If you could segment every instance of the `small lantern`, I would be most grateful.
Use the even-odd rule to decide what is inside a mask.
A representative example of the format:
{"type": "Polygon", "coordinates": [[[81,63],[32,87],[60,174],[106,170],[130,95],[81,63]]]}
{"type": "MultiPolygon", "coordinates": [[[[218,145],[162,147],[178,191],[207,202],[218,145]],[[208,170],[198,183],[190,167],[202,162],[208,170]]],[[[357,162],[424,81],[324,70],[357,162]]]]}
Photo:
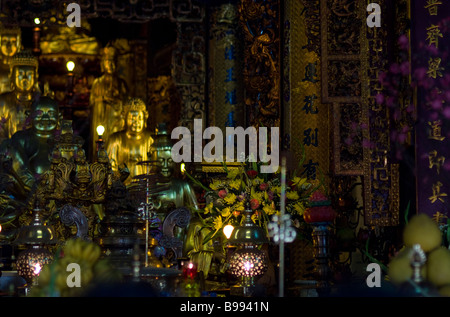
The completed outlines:
{"type": "Polygon", "coordinates": [[[254,295],[256,290],[255,285],[256,280],[264,274],[267,270],[267,264],[268,260],[264,252],[262,252],[257,246],[269,242],[263,229],[260,227],[254,224],[251,218],[252,210],[247,202],[245,213],[245,219],[242,225],[235,228],[232,232],[229,241],[229,243],[237,246],[239,248],[231,255],[230,262],[230,270],[232,274],[240,279],[240,284],[237,285],[230,288],[230,293],[234,295],[239,295],[248,297],[254,295]]]}
{"type": "Polygon", "coordinates": [[[16,262],[18,274],[26,280],[28,289],[32,286],[28,284],[33,283],[33,286],[37,284],[37,278],[44,265],[49,264],[53,259],[53,255],[45,246],[58,243],[52,228],[43,224],[40,218],[40,209],[36,208],[34,211],[34,216],[32,222],[27,226],[21,228],[14,243],[18,245],[26,245],[30,247],[19,254],[16,262]]]}

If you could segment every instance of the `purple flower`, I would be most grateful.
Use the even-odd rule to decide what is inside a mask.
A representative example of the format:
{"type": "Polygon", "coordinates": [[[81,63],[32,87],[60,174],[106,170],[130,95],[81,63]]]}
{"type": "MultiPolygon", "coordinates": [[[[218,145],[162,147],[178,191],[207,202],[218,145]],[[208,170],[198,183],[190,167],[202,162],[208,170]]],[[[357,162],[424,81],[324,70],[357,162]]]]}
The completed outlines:
{"type": "Polygon", "coordinates": [[[407,36],[405,35],[401,35],[398,39],[398,44],[400,48],[400,49],[404,50],[408,50],[409,48],[409,40],[407,36]]]}
{"type": "Polygon", "coordinates": [[[390,98],[389,96],[386,100],[386,104],[388,107],[392,107],[395,106],[395,102],[394,98],[390,96],[390,98]]]}
{"type": "Polygon", "coordinates": [[[371,141],[367,139],[363,139],[362,143],[363,147],[371,149],[371,148],[375,148],[374,147],[373,141],[372,143],[371,141]]]}
{"type": "Polygon", "coordinates": [[[375,97],[376,103],[379,105],[383,104],[384,100],[384,95],[380,93],[378,93],[375,97]]]}
{"type": "Polygon", "coordinates": [[[442,113],[443,113],[444,116],[448,119],[450,119],[450,107],[445,107],[442,113]]]}
{"type": "Polygon", "coordinates": [[[418,82],[422,82],[425,78],[426,80],[427,68],[423,67],[419,68],[417,68],[414,73],[414,76],[418,82]]]}
{"type": "Polygon", "coordinates": [[[400,67],[397,63],[393,63],[390,67],[389,71],[390,69],[390,73],[391,72],[394,74],[399,74],[401,70],[400,71],[400,67]]]}
{"type": "Polygon", "coordinates": [[[351,145],[353,142],[353,140],[349,137],[344,140],[344,141],[346,145],[351,145]]]}
{"type": "Polygon", "coordinates": [[[385,85],[386,84],[386,80],[385,82],[387,75],[386,73],[381,71],[379,74],[378,79],[381,84],[385,85]]]}
{"type": "Polygon", "coordinates": [[[408,75],[410,71],[410,63],[407,61],[403,62],[400,66],[400,70],[403,76],[404,75],[408,75]]]}
{"type": "Polygon", "coordinates": [[[431,107],[436,110],[437,110],[441,109],[442,105],[442,100],[438,99],[436,99],[431,102],[431,107]]]}
{"type": "Polygon", "coordinates": [[[437,48],[433,43],[432,45],[428,45],[426,48],[429,52],[431,55],[435,56],[439,54],[439,52],[437,48]]]}

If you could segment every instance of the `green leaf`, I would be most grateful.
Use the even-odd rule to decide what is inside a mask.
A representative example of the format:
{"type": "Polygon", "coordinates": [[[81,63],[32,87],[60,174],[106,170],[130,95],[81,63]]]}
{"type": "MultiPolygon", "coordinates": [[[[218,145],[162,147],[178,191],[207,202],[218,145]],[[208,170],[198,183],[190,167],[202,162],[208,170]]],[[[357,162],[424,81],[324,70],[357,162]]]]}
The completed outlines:
{"type": "Polygon", "coordinates": [[[410,202],[409,200],[407,207],[405,211],[404,220],[405,220],[405,224],[409,223],[408,222],[408,218],[410,209],[410,202]]]}
{"type": "Polygon", "coordinates": [[[202,183],[193,177],[186,171],[185,172],[185,173],[192,182],[193,182],[202,188],[207,191],[210,191],[211,189],[202,184],[202,183]]]}
{"type": "Polygon", "coordinates": [[[369,259],[371,261],[375,263],[379,264],[383,271],[386,273],[388,272],[388,268],[385,265],[375,258],[370,254],[368,249],[369,243],[370,238],[368,238],[366,242],[365,249],[366,250],[361,250],[362,253],[366,255],[369,259]]]}

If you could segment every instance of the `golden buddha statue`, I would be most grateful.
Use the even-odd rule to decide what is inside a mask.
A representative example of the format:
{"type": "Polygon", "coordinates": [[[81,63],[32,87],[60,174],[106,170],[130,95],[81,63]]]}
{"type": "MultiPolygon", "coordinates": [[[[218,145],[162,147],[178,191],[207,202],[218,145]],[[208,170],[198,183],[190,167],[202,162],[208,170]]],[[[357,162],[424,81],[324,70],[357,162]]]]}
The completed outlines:
{"type": "Polygon", "coordinates": [[[10,66],[11,91],[0,95],[0,123],[2,128],[0,131],[0,141],[11,137],[16,132],[30,127],[32,123],[26,120],[30,112],[35,92],[38,90],[37,84],[38,74],[38,62],[37,58],[27,51],[20,51],[12,58],[10,66]]]}
{"type": "Polygon", "coordinates": [[[21,29],[18,27],[10,28],[0,27],[0,50],[1,54],[0,73],[0,94],[6,92],[11,91],[10,72],[10,67],[11,61],[13,57],[17,52],[21,50],[21,29]]]}
{"type": "Polygon", "coordinates": [[[121,131],[111,134],[106,140],[106,150],[109,156],[114,173],[120,172],[120,168],[125,164],[130,172],[129,177],[123,181],[125,185],[129,185],[134,176],[146,174],[146,166],[137,163],[149,160],[148,156],[153,140],[150,131],[146,129],[148,114],[145,103],[141,99],[135,98],[130,98],[126,103],[124,107],[125,129],[121,131]]]}
{"type": "Polygon", "coordinates": [[[151,184],[155,187],[155,191],[162,196],[157,197],[161,205],[160,210],[164,213],[170,212],[172,208],[184,207],[198,209],[198,204],[193,187],[186,181],[176,175],[175,162],[172,160],[171,151],[173,145],[170,136],[167,131],[165,124],[159,124],[155,137],[155,141],[152,147],[151,154],[151,159],[156,162],[156,171],[159,177],[157,184],[151,184]]]}
{"type": "Polygon", "coordinates": [[[127,95],[128,89],[125,81],[116,75],[116,48],[108,46],[103,51],[101,63],[102,76],[94,80],[90,92],[91,122],[91,151],[95,154],[96,146],[96,132],[97,126],[102,125],[105,129],[103,139],[107,140],[110,135],[116,132],[123,130],[124,124],[124,120],[122,116],[123,108],[123,103],[127,95]]]}
{"type": "Polygon", "coordinates": [[[48,97],[41,97],[33,102],[31,109],[32,127],[25,130],[20,130],[13,134],[11,138],[3,141],[1,147],[3,153],[7,152],[12,158],[12,166],[15,176],[19,178],[17,181],[23,184],[26,190],[30,190],[34,183],[46,172],[50,169],[53,146],[53,142],[60,118],[59,107],[57,101],[48,97]]]}

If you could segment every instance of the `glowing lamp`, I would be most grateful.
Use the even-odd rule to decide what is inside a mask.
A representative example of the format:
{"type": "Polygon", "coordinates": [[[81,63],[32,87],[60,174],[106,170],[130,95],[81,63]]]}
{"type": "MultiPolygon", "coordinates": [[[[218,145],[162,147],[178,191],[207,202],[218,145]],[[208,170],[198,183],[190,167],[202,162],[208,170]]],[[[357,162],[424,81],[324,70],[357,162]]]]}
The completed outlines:
{"type": "Polygon", "coordinates": [[[66,63],[66,67],[69,72],[72,72],[73,71],[75,67],[75,63],[73,61],[69,61],[66,63]]]}
{"type": "Polygon", "coordinates": [[[230,239],[232,233],[234,229],[234,227],[230,224],[229,224],[225,226],[224,225],[223,232],[227,239],[230,239]]]}
{"type": "Polygon", "coordinates": [[[239,248],[231,255],[230,262],[230,273],[240,279],[240,283],[230,288],[231,295],[246,296],[254,296],[256,291],[256,279],[262,276],[268,270],[268,260],[264,252],[257,246],[268,242],[267,236],[262,228],[254,224],[251,218],[252,212],[248,201],[245,212],[245,219],[242,225],[233,229],[228,242],[237,246],[239,248]]]}
{"type": "Polygon", "coordinates": [[[104,133],[105,129],[104,126],[100,125],[96,127],[97,134],[99,135],[100,139],[104,133]]]}
{"type": "Polygon", "coordinates": [[[186,168],[185,163],[181,163],[180,168],[182,174],[184,174],[186,170],[186,168]]]}
{"type": "Polygon", "coordinates": [[[37,26],[38,25],[40,24],[40,20],[37,16],[34,20],[34,22],[37,26]]]}
{"type": "Polygon", "coordinates": [[[40,217],[40,209],[34,209],[34,219],[29,225],[21,228],[14,244],[28,246],[29,248],[21,252],[18,256],[16,263],[18,274],[26,280],[28,285],[27,288],[31,287],[32,282],[34,286],[37,282],[37,277],[40,273],[44,265],[49,264],[53,259],[53,253],[46,249],[45,246],[58,243],[57,239],[56,239],[52,228],[43,224],[40,217]]]}

